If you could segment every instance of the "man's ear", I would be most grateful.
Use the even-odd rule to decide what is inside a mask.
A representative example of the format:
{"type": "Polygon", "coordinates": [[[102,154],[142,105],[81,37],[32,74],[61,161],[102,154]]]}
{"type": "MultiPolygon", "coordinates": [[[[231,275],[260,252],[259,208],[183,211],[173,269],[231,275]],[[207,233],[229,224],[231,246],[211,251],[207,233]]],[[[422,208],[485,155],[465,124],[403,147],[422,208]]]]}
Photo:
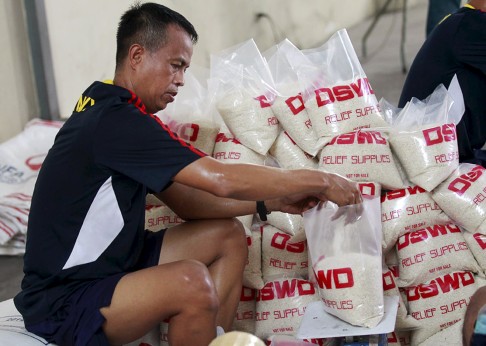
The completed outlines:
{"type": "Polygon", "coordinates": [[[133,70],[137,69],[138,65],[142,62],[145,51],[144,47],[138,44],[134,44],[130,46],[128,56],[130,66],[133,70]]]}

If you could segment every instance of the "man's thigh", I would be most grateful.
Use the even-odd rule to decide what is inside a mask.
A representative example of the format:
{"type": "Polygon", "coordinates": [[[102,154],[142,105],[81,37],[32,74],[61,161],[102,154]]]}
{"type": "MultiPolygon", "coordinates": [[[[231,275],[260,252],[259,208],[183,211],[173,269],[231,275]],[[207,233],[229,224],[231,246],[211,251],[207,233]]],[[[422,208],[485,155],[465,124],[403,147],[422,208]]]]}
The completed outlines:
{"type": "Polygon", "coordinates": [[[241,243],[241,247],[246,247],[246,238],[243,227],[237,219],[212,219],[210,220],[204,220],[190,221],[167,229],[162,245],[159,263],[168,263],[179,260],[192,259],[199,261],[206,265],[210,265],[216,259],[220,257],[225,250],[225,243],[232,242],[241,243]]]}

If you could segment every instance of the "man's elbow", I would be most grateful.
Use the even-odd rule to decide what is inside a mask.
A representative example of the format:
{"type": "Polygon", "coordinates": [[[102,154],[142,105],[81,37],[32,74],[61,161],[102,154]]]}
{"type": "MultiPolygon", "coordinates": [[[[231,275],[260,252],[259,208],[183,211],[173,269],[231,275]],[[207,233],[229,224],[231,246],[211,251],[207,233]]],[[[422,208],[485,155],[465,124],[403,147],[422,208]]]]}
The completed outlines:
{"type": "Polygon", "coordinates": [[[215,181],[212,187],[211,191],[215,196],[223,198],[227,198],[238,199],[241,195],[243,187],[243,184],[239,184],[238,180],[235,179],[226,175],[220,175],[217,181],[215,181]]]}

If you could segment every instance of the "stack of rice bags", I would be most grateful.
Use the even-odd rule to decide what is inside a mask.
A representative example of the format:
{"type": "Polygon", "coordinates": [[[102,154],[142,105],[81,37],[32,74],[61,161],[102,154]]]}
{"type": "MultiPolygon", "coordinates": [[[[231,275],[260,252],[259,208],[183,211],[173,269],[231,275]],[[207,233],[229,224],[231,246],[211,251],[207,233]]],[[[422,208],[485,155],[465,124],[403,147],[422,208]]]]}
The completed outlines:
{"type": "MultiPolygon", "coordinates": [[[[486,178],[483,167],[458,163],[455,127],[461,116],[460,102],[451,102],[449,92],[442,87],[425,101],[413,100],[401,111],[384,102],[378,103],[345,30],[340,30],[318,49],[300,51],[286,39],[262,55],[251,39],[212,56],[208,85],[211,112],[217,111],[221,119],[212,154],[214,158],[227,162],[277,166],[289,169],[312,168],[340,174],[359,183],[363,195],[381,196],[382,245],[385,263],[383,270],[383,289],[385,295],[398,295],[400,299],[395,332],[390,335],[390,344],[431,344],[445,336],[453,340],[460,340],[460,328],[468,299],[478,287],[478,274],[483,276],[486,265],[486,226],[482,225],[486,215],[486,178]]],[[[295,336],[308,303],[320,299],[308,253],[302,216],[272,212],[264,223],[253,214],[240,218],[246,229],[249,253],[240,302],[234,323],[234,329],[252,333],[263,339],[269,340],[276,335],[295,336]]],[[[324,340],[312,340],[314,344],[324,340]]]]}
{"type": "Polygon", "coordinates": [[[53,143],[56,135],[63,122],[34,119],[27,123],[23,131],[12,138],[0,144],[0,255],[22,255],[25,251],[25,238],[32,194],[37,176],[43,161],[53,143]]]}
{"type": "Polygon", "coordinates": [[[406,177],[407,184],[406,188],[387,191],[382,197],[383,247],[385,251],[396,252],[387,257],[389,266],[394,268],[398,275],[396,282],[403,294],[404,300],[412,317],[419,322],[417,328],[411,330],[411,344],[416,345],[433,345],[441,338],[447,337],[450,343],[461,344],[461,335],[460,331],[469,299],[479,286],[476,275],[484,275],[466,240],[467,233],[461,220],[454,214],[460,206],[459,201],[449,198],[445,204],[441,198],[453,180],[463,173],[457,172],[460,168],[455,126],[460,121],[463,111],[462,95],[455,78],[448,91],[441,85],[424,101],[413,99],[393,118],[390,134],[391,148],[398,158],[406,177]]]}
{"type": "MultiPolygon", "coordinates": [[[[263,223],[252,215],[248,240],[249,250],[249,257],[244,276],[241,301],[234,324],[235,329],[252,333],[263,339],[267,339],[276,334],[294,335],[297,331],[308,303],[318,298],[313,284],[307,281],[308,272],[307,249],[301,216],[274,212],[268,216],[268,221],[263,223]]],[[[276,96],[275,85],[267,64],[253,40],[249,40],[238,45],[211,56],[210,80],[209,84],[212,91],[211,99],[225,123],[217,139],[213,157],[226,162],[281,166],[281,162],[270,155],[277,140],[284,145],[293,145],[290,138],[282,130],[273,108],[276,96]]],[[[301,149],[296,148],[300,153],[308,161],[301,149]]],[[[297,164],[288,159],[287,164],[292,165],[297,164]]]]}

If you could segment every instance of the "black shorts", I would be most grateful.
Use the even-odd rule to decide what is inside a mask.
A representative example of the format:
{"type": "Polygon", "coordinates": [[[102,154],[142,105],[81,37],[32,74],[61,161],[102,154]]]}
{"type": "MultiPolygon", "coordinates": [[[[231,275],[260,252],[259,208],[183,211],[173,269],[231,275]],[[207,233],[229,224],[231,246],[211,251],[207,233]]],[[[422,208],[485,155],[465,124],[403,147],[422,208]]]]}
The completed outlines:
{"type": "MultiPolygon", "coordinates": [[[[103,307],[109,306],[116,286],[120,279],[128,273],[124,272],[101,279],[89,282],[77,288],[66,300],[62,307],[55,313],[44,321],[26,326],[27,330],[35,334],[44,338],[49,342],[62,346],[66,345],[83,346],[88,345],[93,346],[110,345],[103,331],[102,326],[105,320],[99,309],[103,307]]],[[[146,268],[157,265],[159,260],[159,257],[165,230],[157,232],[147,232],[141,257],[140,257],[135,270],[146,268]]]]}

